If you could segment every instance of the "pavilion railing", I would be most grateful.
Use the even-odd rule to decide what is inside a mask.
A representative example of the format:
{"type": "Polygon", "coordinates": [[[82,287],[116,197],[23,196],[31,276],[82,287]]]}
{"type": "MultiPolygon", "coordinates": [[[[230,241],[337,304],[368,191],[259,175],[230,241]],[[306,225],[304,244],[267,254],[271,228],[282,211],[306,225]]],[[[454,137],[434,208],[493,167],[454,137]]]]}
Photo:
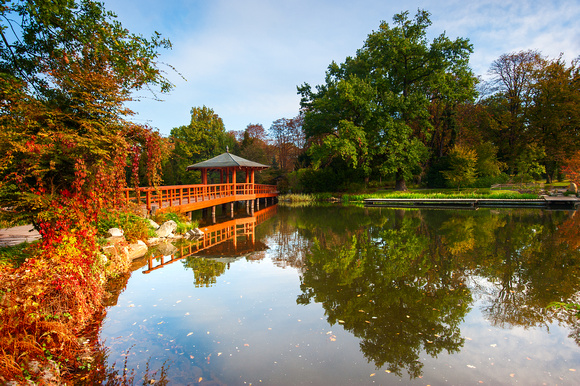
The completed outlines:
{"type": "Polygon", "coordinates": [[[126,203],[130,202],[144,204],[149,212],[154,207],[158,208],[177,207],[190,204],[202,202],[207,202],[210,207],[210,201],[231,197],[235,199],[238,196],[254,196],[277,195],[276,185],[265,185],[246,183],[226,183],[228,184],[188,185],[184,185],[153,187],[125,188],[123,192],[126,203]]]}

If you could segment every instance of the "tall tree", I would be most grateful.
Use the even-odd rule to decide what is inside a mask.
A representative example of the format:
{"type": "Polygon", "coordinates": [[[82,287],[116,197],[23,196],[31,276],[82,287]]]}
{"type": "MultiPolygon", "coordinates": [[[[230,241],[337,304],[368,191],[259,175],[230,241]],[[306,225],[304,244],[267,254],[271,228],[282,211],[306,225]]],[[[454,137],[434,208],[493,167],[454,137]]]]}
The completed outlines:
{"type": "Polygon", "coordinates": [[[538,51],[530,50],[502,55],[492,63],[489,72],[491,77],[489,89],[493,94],[487,98],[492,103],[487,103],[493,112],[492,116],[496,123],[496,143],[499,147],[500,157],[507,164],[510,171],[514,173],[516,166],[516,159],[523,150],[523,146],[530,140],[529,124],[527,120],[528,110],[531,104],[531,96],[536,72],[544,65],[545,59],[538,51]]]}
{"type": "MultiPolygon", "coordinates": [[[[411,21],[407,12],[395,15],[393,27],[383,21],[377,31],[371,33],[355,58],[349,58],[341,65],[331,64],[327,72],[326,85],[318,87],[315,94],[307,83],[298,89],[302,96],[302,106],[305,110],[305,131],[308,137],[326,145],[326,149],[332,150],[328,143],[336,145],[345,159],[352,160],[351,166],[366,168],[367,176],[373,168],[384,175],[395,177],[397,189],[406,190],[406,182],[426,159],[429,151],[426,145],[434,128],[430,108],[436,102],[451,108],[460,102],[471,100],[474,96],[474,78],[468,66],[468,61],[472,48],[467,39],[459,38],[451,40],[442,34],[429,43],[427,39],[427,30],[431,23],[428,12],[420,9],[411,21]],[[340,140],[327,140],[330,135],[340,140]]],[[[317,152],[320,144],[311,148],[314,158],[328,158],[329,150],[317,152]]]]}
{"type": "Polygon", "coordinates": [[[225,151],[224,141],[226,134],[224,125],[222,119],[210,108],[204,106],[191,108],[191,121],[188,125],[175,128],[171,130],[170,136],[174,143],[174,149],[169,164],[173,171],[175,180],[173,181],[165,181],[165,183],[180,184],[192,184],[201,182],[198,173],[187,171],[186,167],[195,163],[209,159],[225,151]]]}
{"type": "Polygon", "coordinates": [[[536,142],[544,147],[546,151],[545,165],[547,180],[550,184],[565,162],[576,150],[580,149],[580,70],[579,61],[575,61],[568,67],[561,58],[553,60],[546,61],[544,66],[535,73],[535,81],[531,90],[531,104],[529,112],[530,131],[536,142]]]}
{"type": "Polygon", "coordinates": [[[273,145],[275,149],[277,163],[282,170],[286,172],[290,172],[294,170],[295,163],[299,156],[303,151],[305,144],[302,128],[303,124],[303,117],[300,115],[291,119],[283,118],[274,121],[270,128],[270,132],[273,139],[273,145]]]}
{"type": "Polygon", "coordinates": [[[142,154],[146,152],[152,165],[149,183],[155,184],[159,180],[157,172],[159,135],[150,129],[124,121],[123,116],[132,113],[123,106],[133,91],[146,87],[166,91],[172,87],[157,66],[158,49],[171,46],[156,33],[150,40],[130,33],[100,3],[90,0],[74,1],[22,0],[2,3],[0,7],[0,149],[5,156],[0,163],[0,205],[13,207],[15,211],[10,213],[27,217],[29,221],[37,214],[49,209],[51,201],[63,193],[68,196],[73,192],[79,200],[88,200],[98,208],[109,205],[119,197],[124,183],[125,166],[138,164],[142,154]],[[129,151],[137,156],[126,157],[129,151]]]}

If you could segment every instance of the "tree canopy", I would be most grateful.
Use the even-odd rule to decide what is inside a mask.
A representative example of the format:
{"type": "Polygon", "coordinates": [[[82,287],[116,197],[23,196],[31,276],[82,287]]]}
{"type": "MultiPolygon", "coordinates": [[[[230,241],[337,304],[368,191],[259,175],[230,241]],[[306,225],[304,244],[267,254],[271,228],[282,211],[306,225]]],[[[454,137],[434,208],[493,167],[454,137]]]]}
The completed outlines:
{"type": "Polygon", "coordinates": [[[437,105],[448,114],[460,103],[473,100],[475,79],[467,65],[472,48],[467,39],[459,38],[452,40],[442,34],[429,43],[426,31],[431,24],[428,11],[419,10],[413,19],[409,19],[409,12],[394,15],[392,26],[383,21],[378,30],[372,32],[354,58],[348,57],[343,64],[331,63],[326,73],[326,83],[317,87],[315,92],[307,83],[297,88],[302,97],[301,105],[305,112],[304,130],[307,138],[314,143],[309,152],[316,167],[340,157],[350,168],[361,168],[367,177],[373,173],[396,178],[398,189],[406,189],[405,181],[421,171],[422,163],[428,159],[429,149],[427,145],[437,124],[431,110],[437,105]]]}

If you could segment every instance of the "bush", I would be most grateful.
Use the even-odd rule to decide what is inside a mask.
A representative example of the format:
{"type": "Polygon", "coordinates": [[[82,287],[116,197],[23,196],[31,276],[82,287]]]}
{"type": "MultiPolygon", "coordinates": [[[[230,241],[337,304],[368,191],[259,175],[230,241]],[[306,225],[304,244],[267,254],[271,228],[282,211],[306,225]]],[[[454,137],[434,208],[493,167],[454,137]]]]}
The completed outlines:
{"type": "Polygon", "coordinates": [[[107,231],[112,228],[118,228],[123,230],[127,241],[132,242],[141,239],[147,239],[156,235],[148,220],[137,215],[120,211],[102,211],[97,224],[98,237],[107,237],[107,231]]]}
{"type": "Polygon", "coordinates": [[[166,212],[157,212],[153,218],[155,222],[161,225],[163,223],[170,220],[174,221],[177,225],[175,233],[182,234],[188,231],[188,230],[196,228],[199,225],[195,222],[190,222],[186,215],[180,212],[175,212],[170,211],[166,212]]]}

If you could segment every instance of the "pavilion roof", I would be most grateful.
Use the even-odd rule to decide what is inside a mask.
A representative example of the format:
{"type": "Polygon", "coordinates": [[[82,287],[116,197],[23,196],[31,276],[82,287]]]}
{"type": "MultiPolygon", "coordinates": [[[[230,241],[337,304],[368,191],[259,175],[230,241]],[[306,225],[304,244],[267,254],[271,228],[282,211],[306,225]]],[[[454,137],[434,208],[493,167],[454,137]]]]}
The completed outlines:
{"type": "Polygon", "coordinates": [[[247,160],[241,157],[226,152],[211,159],[194,164],[187,167],[186,170],[207,169],[221,169],[231,167],[241,167],[257,169],[265,169],[270,167],[265,165],[252,161],[247,160]]]}

